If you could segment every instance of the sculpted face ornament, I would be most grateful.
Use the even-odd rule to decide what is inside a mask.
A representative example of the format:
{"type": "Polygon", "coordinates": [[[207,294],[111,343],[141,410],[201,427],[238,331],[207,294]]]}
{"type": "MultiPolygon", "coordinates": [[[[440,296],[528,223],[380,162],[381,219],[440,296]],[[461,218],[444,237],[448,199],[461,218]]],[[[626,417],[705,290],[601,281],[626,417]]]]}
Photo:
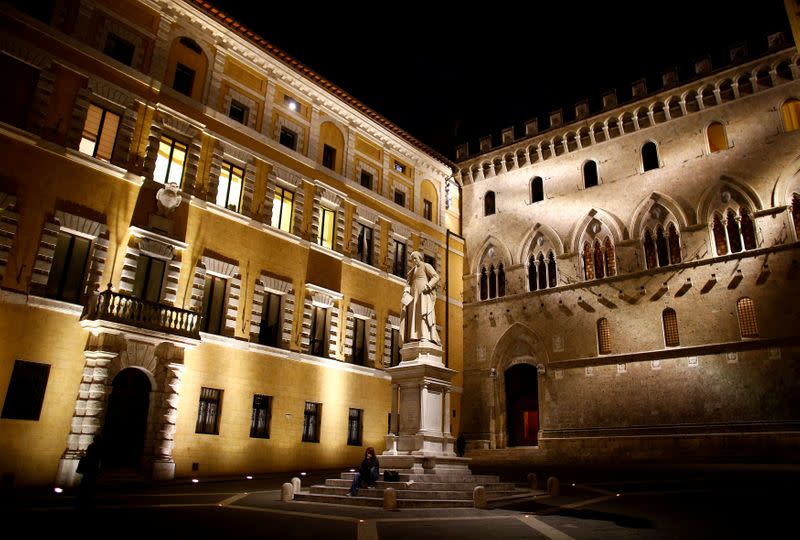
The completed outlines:
{"type": "Polygon", "coordinates": [[[168,216],[179,206],[182,201],[177,184],[170,182],[157,191],[156,196],[159,214],[163,216],[168,216]]]}

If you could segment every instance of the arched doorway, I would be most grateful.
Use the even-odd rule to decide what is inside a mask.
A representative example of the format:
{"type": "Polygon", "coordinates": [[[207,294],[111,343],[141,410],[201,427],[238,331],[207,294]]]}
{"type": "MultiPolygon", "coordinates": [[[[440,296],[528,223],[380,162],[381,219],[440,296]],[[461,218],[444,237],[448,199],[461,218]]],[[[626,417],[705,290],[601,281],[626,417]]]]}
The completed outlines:
{"type": "Polygon", "coordinates": [[[144,446],[149,408],[149,398],[152,387],[148,376],[141,370],[134,368],[128,368],[121,371],[113,380],[111,394],[109,398],[104,427],[104,464],[109,467],[138,468],[141,458],[144,446]]]}
{"type": "Polygon", "coordinates": [[[537,368],[529,364],[517,364],[505,371],[505,384],[508,440],[507,446],[537,446],[537,437],[539,426],[538,391],[537,368]]]}

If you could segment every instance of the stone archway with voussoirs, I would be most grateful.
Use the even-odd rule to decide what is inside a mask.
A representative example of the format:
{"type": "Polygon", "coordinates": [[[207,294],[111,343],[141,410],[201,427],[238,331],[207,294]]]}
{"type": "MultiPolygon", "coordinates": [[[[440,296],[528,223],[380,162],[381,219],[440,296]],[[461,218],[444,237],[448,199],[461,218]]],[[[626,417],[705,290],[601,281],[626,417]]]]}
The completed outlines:
{"type": "MultiPolygon", "coordinates": [[[[489,383],[492,387],[489,394],[492,398],[489,430],[493,448],[504,448],[508,447],[507,400],[505,382],[505,373],[514,366],[524,364],[533,366],[541,374],[544,370],[548,362],[547,350],[541,338],[531,329],[521,323],[513,323],[498,341],[492,355],[489,383]]],[[[537,378],[538,392],[541,402],[542,390],[541,378],[537,378]]]]}
{"type": "Polygon", "coordinates": [[[104,425],[115,378],[123,371],[131,368],[146,375],[150,388],[146,425],[139,470],[156,480],[170,479],[174,477],[175,465],[172,455],[177,415],[177,408],[184,365],[183,361],[185,344],[147,336],[124,333],[99,331],[90,335],[84,352],[85,364],[65,450],[60,461],[56,480],[58,485],[74,486],[79,478],[75,472],[79,458],[104,425]]]}

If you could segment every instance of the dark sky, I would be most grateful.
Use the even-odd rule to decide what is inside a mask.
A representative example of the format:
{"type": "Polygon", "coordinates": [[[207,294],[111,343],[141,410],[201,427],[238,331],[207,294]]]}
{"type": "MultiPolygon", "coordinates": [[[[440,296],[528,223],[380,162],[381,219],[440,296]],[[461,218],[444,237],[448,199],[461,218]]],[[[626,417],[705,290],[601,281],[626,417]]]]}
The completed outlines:
{"type": "Polygon", "coordinates": [[[333,3],[323,10],[291,2],[255,2],[251,0],[208,0],[419,139],[453,159],[455,145],[468,141],[474,153],[479,136],[493,134],[497,145],[501,129],[514,125],[520,137],[525,120],[539,116],[539,126],[545,126],[548,112],[563,107],[566,120],[572,118],[575,102],[588,98],[592,112],[599,109],[601,92],[616,88],[620,103],[630,98],[630,82],[645,77],[651,92],[660,88],[661,71],[676,66],[683,81],[693,74],[694,59],[710,53],[715,69],[728,63],[728,46],[746,41],[751,54],[766,50],[766,35],[782,31],[792,40],[783,0],[742,0],[735,2],[700,0],[685,2],[618,1],[592,2],[544,1],[483,3],[480,8],[444,9],[433,1],[386,4],[362,4],[358,11],[333,3]]]}

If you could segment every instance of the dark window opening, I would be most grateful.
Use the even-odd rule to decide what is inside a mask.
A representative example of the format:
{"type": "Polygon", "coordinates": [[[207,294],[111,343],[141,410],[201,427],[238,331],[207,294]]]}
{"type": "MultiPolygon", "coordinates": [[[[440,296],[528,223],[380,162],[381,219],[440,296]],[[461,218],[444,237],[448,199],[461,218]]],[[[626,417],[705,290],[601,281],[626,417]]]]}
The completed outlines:
{"type": "Polygon", "coordinates": [[[225,326],[226,316],[226,308],[225,301],[227,284],[227,280],[217,276],[207,275],[205,279],[205,284],[203,300],[203,318],[201,327],[204,332],[216,334],[221,334],[225,326]]]}
{"type": "Polygon", "coordinates": [[[395,239],[395,245],[393,267],[392,273],[397,276],[402,277],[406,277],[406,244],[395,239]]]}
{"type": "Polygon", "coordinates": [[[259,343],[265,345],[279,347],[281,344],[281,316],[281,295],[265,291],[261,323],[259,331],[259,343]]]}
{"type": "Polygon", "coordinates": [[[195,75],[195,71],[187,66],[179,62],[176,66],[173,87],[175,90],[191,98],[195,75]]]}
{"type": "Polygon", "coordinates": [[[196,429],[195,433],[204,434],[213,434],[215,435],[219,433],[219,423],[221,412],[221,404],[222,390],[210,388],[202,387],[200,396],[196,429]]]}
{"type": "Polygon", "coordinates": [[[235,100],[232,100],[230,106],[228,116],[232,119],[242,124],[247,124],[247,120],[249,111],[248,107],[235,100]]]}
{"type": "Polygon", "coordinates": [[[372,264],[373,242],[373,229],[365,225],[362,225],[357,239],[357,257],[360,261],[368,264],[372,264]]]}
{"type": "Polygon", "coordinates": [[[643,146],[641,152],[642,156],[643,170],[647,171],[660,168],[657,146],[654,142],[650,141],[643,146]]]}
{"type": "Polygon", "coordinates": [[[320,431],[321,403],[306,402],[305,406],[302,441],[307,442],[313,442],[318,443],[320,440],[320,431]]]}
{"type": "Polygon", "coordinates": [[[110,57],[126,65],[131,66],[133,60],[135,49],[135,45],[115,34],[109,32],[107,36],[103,52],[110,57]]]}
{"type": "Polygon", "coordinates": [[[2,411],[2,418],[39,421],[42,405],[49,376],[50,366],[49,364],[16,360],[13,367],[2,411]]]}
{"type": "Polygon", "coordinates": [[[541,177],[535,177],[531,182],[531,203],[539,202],[544,200],[543,181],[541,177]]]}
{"type": "Polygon", "coordinates": [[[424,199],[423,202],[423,217],[428,220],[432,222],[432,204],[430,200],[424,199]]]}
{"type": "Polygon", "coordinates": [[[328,357],[325,349],[327,329],[327,309],[314,305],[312,315],[312,323],[310,337],[310,354],[314,356],[328,357]]]}
{"type": "Polygon", "coordinates": [[[484,215],[487,216],[495,214],[496,210],[495,201],[495,194],[492,190],[485,193],[484,204],[484,215]]]}
{"type": "Polygon", "coordinates": [[[391,332],[390,363],[391,368],[400,364],[401,360],[400,349],[401,351],[400,333],[399,329],[392,328],[391,332]]]}
{"type": "Polygon", "coordinates": [[[362,170],[360,174],[360,185],[370,190],[374,189],[373,188],[373,176],[371,173],[362,170]]]}
{"type": "Polygon", "coordinates": [[[362,446],[362,422],[363,410],[359,409],[353,409],[349,409],[348,428],[348,437],[347,444],[353,446],[362,446]]]}
{"type": "Polygon", "coordinates": [[[250,435],[251,438],[257,438],[270,439],[271,407],[272,397],[267,395],[255,394],[254,396],[251,420],[250,435]]]}
{"type": "Polygon", "coordinates": [[[159,302],[161,299],[161,294],[166,266],[166,261],[143,255],[141,255],[138,262],[133,291],[133,295],[151,302],[159,302]]]}
{"type": "Polygon", "coordinates": [[[353,332],[352,358],[352,362],[357,365],[363,366],[366,364],[367,356],[367,344],[366,321],[360,318],[355,318],[353,332]]]}
{"type": "Polygon", "coordinates": [[[196,41],[191,38],[185,36],[179,37],[179,42],[183,45],[191,50],[197,54],[202,54],[202,49],[196,41]]]}
{"type": "Polygon", "coordinates": [[[399,205],[403,207],[407,206],[406,205],[406,196],[404,192],[397,189],[395,189],[394,194],[394,202],[399,205]]]}
{"type": "Polygon", "coordinates": [[[583,170],[584,174],[584,184],[585,188],[593,187],[598,185],[599,181],[596,162],[592,161],[589,161],[584,164],[583,170]]]}
{"type": "Polygon", "coordinates": [[[332,170],[335,170],[336,160],[336,149],[324,143],[323,149],[322,164],[323,166],[332,170]]]}
{"type": "Polygon", "coordinates": [[[296,133],[282,126],[280,133],[279,143],[295,151],[297,147],[297,137],[296,133]]]}
{"type": "Polygon", "coordinates": [[[91,245],[91,240],[63,232],[59,232],[50,272],[46,288],[47,297],[74,303],[79,303],[83,292],[83,288],[91,245]]]}

